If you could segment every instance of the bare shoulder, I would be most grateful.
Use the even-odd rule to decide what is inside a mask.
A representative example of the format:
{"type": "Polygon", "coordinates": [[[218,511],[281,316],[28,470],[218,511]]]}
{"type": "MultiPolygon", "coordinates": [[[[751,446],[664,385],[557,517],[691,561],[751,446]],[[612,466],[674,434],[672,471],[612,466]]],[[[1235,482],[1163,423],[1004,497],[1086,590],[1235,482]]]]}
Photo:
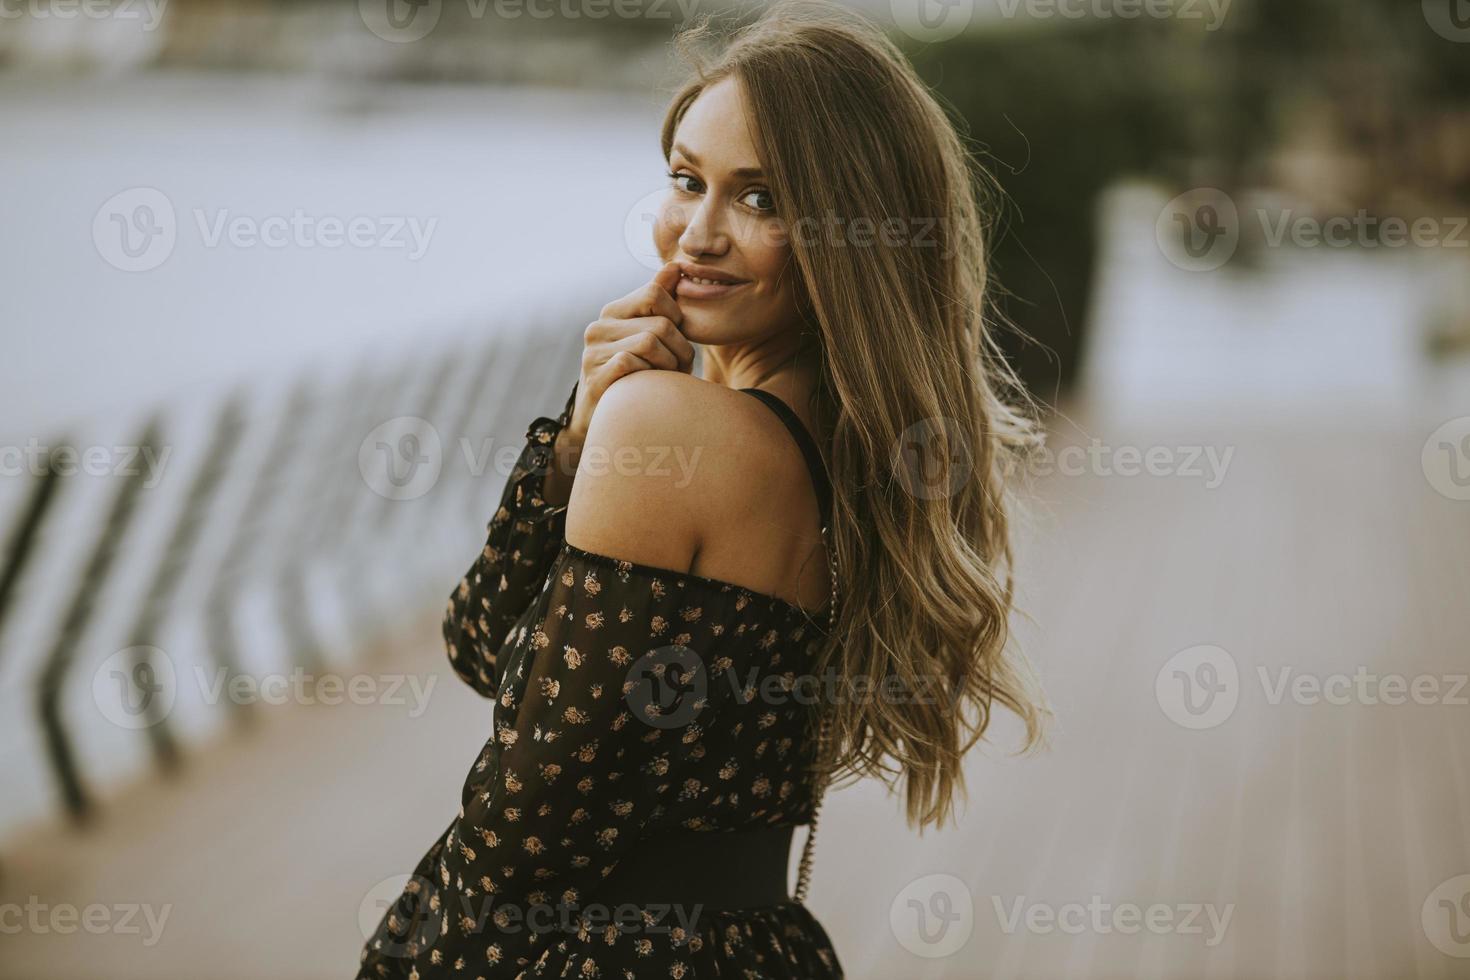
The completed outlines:
{"type": "Polygon", "coordinates": [[[758,511],[761,489],[784,462],[771,450],[769,410],[748,395],[677,371],[645,370],[625,376],[611,385],[601,398],[589,426],[568,505],[565,540],[581,549],[660,567],[688,569],[712,529],[731,526],[758,511]]]}
{"type": "Polygon", "coordinates": [[[741,443],[740,437],[756,434],[769,411],[748,394],[680,372],[665,370],[642,370],[621,378],[608,388],[600,401],[592,425],[602,424],[620,434],[646,434],[646,430],[686,432],[697,438],[712,438],[732,433],[731,443],[741,443]]]}

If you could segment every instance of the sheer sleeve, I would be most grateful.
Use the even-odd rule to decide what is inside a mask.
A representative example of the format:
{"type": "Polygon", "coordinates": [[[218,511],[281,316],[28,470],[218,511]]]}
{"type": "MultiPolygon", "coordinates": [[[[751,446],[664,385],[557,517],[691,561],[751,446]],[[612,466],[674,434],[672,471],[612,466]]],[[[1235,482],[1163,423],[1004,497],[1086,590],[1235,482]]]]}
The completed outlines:
{"type": "Polygon", "coordinates": [[[578,383],[574,383],[561,414],[557,418],[537,417],[527,428],[524,445],[504,487],[500,504],[489,522],[487,538],[479,556],[449,598],[443,628],[448,658],[457,675],[485,697],[495,697],[499,683],[498,654],[506,634],[543,584],[551,564],[564,541],[567,505],[551,505],[542,495],[557,435],[571,421],[578,383]]]}
{"type": "Polygon", "coordinates": [[[465,789],[452,847],[463,863],[455,877],[465,913],[444,923],[476,938],[471,948],[485,949],[485,962],[473,964],[469,975],[510,980],[561,940],[571,910],[581,907],[653,820],[675,817],[682,806],[706,802],[714,788],[693,777],[689,764],[705,756],[704,734],[712,722],[708,661],[720,639],[725,604],[743,599],[690,595],[674,587],[674,581],[617,560],[571,548],[555,569],[533,613],[508,646],[505,689],[497,706],[493,738],[465,789]]]}

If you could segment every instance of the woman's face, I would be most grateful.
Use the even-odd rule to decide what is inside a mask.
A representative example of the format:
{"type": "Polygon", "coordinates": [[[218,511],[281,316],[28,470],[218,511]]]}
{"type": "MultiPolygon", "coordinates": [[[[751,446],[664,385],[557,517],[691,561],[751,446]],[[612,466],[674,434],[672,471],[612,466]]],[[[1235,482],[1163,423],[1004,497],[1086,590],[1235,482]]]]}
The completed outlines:
{"type": "Polygon", "coordinates": [[[664,262],[677,261],[683,270],[675,297],[683,314],[682,330],[691,342],[719,345],[758,340],[794,329],[799,319],[790,248],[783,222],[774,215],[776,206],[761,171],[755,145],[746,123],[743,88],[733,75],[706,88],[688,107],[677,128],[669,158],[672,188],[654,224],[655,245],[664,262]],[[703,284],[698,279],[723,280],[721,284],[703,284]]]}

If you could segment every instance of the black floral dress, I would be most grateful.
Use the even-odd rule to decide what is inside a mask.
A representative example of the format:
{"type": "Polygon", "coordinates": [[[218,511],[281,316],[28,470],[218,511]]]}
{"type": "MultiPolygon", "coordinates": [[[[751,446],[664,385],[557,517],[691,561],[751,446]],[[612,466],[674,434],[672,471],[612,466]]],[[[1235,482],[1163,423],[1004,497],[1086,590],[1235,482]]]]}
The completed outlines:
{"type": "Polygon", "coordinates": [[[823,980],[845,976],[829,937],[805,905],[795,900],[708,912],[655,929],[622,929],[561,916],[557,928],[526,928],[520,913],[536,906],[566,908],[596,897],[598,885],[642,839],[672,830],[714,832],[809,823],[814,806],[813,759],[816,729],[810,698],[769,696],[810,671],[827,613],[808,614],[785,600],[708,577],[625,561],[577,548],[564,540],[566,506],[552,506],[540,495],[552,444],[571,416],[576,385],[559,418],[535,418],[492,520],[483,551],[450,597],[443,632],[454,671],[484,697],[496,699],[492,733],[463,785],[460,812],[422,858],[362,951],[358,978],[647,978],[759,980],[823,980]],[[662,702],[640,701],[637,668],[685,670],[666,654],[691,650],[708,676],[699,698],[685,697],[665,715],[662,702]]]}

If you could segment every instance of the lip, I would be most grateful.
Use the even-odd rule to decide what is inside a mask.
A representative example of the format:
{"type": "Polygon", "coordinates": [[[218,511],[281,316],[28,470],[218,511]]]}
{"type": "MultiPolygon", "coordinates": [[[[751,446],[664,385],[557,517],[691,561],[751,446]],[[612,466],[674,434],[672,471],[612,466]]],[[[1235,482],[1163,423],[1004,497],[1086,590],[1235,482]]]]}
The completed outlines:
{"type": "Polygon", "coordinates": [[[677,294],[680,299],[720,299],[749,284],[748,280],[741,279],[715,268],[689,263],[679,263],[681,275],[677,288],[677,294]],[[698,283],[689,278],[690,276],[723,280],[719,283],[698,283]]]}

